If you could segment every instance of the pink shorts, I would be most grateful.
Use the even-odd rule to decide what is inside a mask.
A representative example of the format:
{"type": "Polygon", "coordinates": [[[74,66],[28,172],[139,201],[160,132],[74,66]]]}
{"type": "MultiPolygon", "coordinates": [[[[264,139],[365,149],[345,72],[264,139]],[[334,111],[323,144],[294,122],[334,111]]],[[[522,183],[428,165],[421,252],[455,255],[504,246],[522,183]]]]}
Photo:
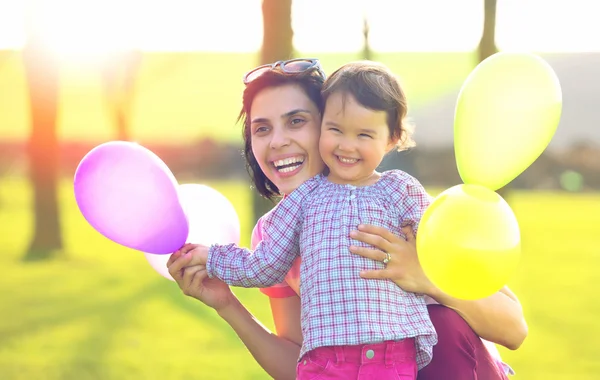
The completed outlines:
{"type": "Polygon", "coordinates": [[[365,380],[370,379],[390,379],[415,380],[417,375],[416,353],[414,339],[406,339],[399,341],[389,341],[373,344],[346,346],[320,347],[306,353],[299,362],[297,368],[297,380],[353,379],[365,380]]]}

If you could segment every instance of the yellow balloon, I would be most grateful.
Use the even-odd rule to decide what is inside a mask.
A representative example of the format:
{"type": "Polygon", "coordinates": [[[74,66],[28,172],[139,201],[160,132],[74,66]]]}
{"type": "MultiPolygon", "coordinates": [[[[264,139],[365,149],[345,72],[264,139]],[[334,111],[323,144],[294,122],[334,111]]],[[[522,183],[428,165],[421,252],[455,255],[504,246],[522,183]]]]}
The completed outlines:
{"type": "Polygon", "coordinates": [[[422,217],[417,235],[417,250],[420,263],[426,275],[435,286],[445,293],[459,299],[478,299],[486,297],[498,291],[506,284],[518,265],[521,251],[519,226],[513,211],[503,198],[493,191],[483,186],[461,184],[448,189],[435,198],[422,217]]]}
{"type": "Polygon", "coordinates": [[[493,190],[503,187],[529,167],[544,151],[554,135],[560,119],[562,107],[562,94],[559,81],[553,69],[541,58],[533,54],[500,52],[491,56],[479,64],[466,80],[460,91],[455,111],[454,126],[454,145],[458,171],[464,183],[481,185],[493,190]]]}

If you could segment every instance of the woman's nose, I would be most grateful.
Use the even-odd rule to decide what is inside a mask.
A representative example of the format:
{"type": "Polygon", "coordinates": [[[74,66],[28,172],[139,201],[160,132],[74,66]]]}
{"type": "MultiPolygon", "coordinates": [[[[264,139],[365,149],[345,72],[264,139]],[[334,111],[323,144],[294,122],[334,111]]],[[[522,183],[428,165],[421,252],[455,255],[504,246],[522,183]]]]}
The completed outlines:
{"type": "Polygon", "coordinates": [[[290,139],[285,130],[280,130],[274,129],[270,145],[272,149],[277,149],[290,145],[290,139]]]}

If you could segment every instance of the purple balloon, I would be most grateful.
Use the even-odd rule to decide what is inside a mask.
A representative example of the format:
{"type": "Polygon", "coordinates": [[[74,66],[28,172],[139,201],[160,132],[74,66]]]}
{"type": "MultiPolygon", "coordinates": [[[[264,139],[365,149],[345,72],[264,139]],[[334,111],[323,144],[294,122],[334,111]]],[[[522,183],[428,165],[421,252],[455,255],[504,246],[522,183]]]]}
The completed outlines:
{"type": "Polygon", "coordinates": [[[87,221],[100,233],[118,244],[141,251],[156,254],[169,254],[179,249],[185,242],[189,232],[188,219],[178,198],[178,184],[172,173],[163,161],[151,151],[135,143],[120,141],[114,141],[99,145],[86,154],[77,168],[74,179],[75,197],[80,210],[87,221]]]}

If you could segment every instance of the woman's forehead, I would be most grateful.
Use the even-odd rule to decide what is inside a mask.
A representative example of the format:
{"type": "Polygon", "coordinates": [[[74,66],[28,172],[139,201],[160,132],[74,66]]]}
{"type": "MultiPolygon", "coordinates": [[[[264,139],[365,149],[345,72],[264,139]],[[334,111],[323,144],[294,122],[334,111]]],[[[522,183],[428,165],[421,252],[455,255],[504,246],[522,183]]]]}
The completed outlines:
{"type": "Polygon", "coordinates": [[[296,109],[303,109],[313,112],[318,108],[315,104],[300,86],[296,85],[283,85],[285,86],[272,87],[264,89],[257,94],[251,106],[251,113],[253,118],[258,117],[263,114],[267,115],[282,115],[296,109]]]}

